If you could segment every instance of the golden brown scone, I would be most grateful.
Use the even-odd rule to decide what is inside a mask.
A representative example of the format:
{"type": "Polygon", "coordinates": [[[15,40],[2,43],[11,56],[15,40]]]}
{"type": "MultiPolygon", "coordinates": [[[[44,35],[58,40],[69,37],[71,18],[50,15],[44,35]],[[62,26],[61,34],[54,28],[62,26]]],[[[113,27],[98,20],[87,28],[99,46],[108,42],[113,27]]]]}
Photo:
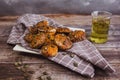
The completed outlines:
{"type": "Polygon", "coordinates": [[[50,26],[45,26],[37,29],[39,30],[37,31],[42,32],[50,32],[55,34],[56,33],[56,29],[54,27],[50,26]]]}
{"type": "Polygon", "coordinates": [[[54,34],[56,33],[56,28],[52,26],[49,26],[49,30],[48,28],[47,32],[54,34]]]}
{"type": "Polygon", "coordinates": [[[54,40],[55,34],[51,33],[47,33],[45,34],[46,36],[45,44],[49,44],[54,43],[54,40]]]}
{"type": "Polygon", "coordinates": [[[29,28],[29,32],[33,34],[37,34],[38,32],[38,28],[35,26],[32,27],[32,26],[29,28]]]}
{"type": "Polygon", "coordinates": [[[62,50],[66,50],[72,47],[72,43],[70,39],[70,38],[63,34],[59,34],[55,35],[55,40],[54,40],[56,45],[62,50]]]}
{"type": "Polygon", "coordinates": [[[28,33],[24,36],[24,40],[28,42],[29,44],[33,39],[34,35],[32,33],[28,33]]]}
{"type": "Polygon", "coordinates": [[[42,54],[47,57],[51,57],[56,56],[58,51],[58,47],[56,45],[52,44],[48,44],[48,45],[43,46],[41,49],[42,54]]]}
{"type": "Polygon", "coordinates": [[[56,32],[56,28],[51,26],[49,26],[47,21],[43,21],[39,22],[35,25],[30,27],[29,30],[30,33],[35,34],[39,33],[40,32],[50,32],[55,34],[56,32]]]}
{"type": "Polygon", "coordinates": [[[44,27],[45,26],[49,26],[48,21],[44,20],[42,21],[41,21],[36,24],[37,28],[44,27]]]}
{"type": "Polygon", "coordinates": [[[37,34],[39,30],[40,31],[44,31],[48,29],[48,22],[46,21],[42,21],[40,22],[39,22],[35,25],[30,27],[29,30],[30,33],[37,34]]]}
{"type": "Polygon", "coordinates": [[[72,31],[68,28],[66,28],[64,27],[65,28],[60,27],[59,26],[56,30],[57,33],[70,33],[72,31]]]}
{"type": "Polygon", "coordinates": [[[33,38],[31,44],[30,42],[30,47],[33,48],[39,48],[40,46],[44,44],[46,37],[44,33],[38,33],[40,34],[36,34],[33,38]]]}
{"type": "Polygon", "coordinates": [[[69,33],[70,40],[73,42],[76,42],[81,41],[85,39],[85,32],[80,30],[76,30],[69,33]]]}

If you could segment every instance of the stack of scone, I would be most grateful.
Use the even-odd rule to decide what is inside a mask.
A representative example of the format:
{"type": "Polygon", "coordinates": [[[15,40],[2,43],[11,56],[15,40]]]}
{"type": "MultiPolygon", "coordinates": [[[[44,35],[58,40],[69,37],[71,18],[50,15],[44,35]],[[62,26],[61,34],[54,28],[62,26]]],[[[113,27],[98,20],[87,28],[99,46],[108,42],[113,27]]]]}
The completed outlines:
{"type": "Polygon", "coordinates": [[[35,25],[30,27],[29,29],[29,33],[27,33],[24,37],[25,41],[28,43],[31,48],[40,49],[41,49],[41,51],[44,56],[51,57],[57,55],[58,49],[61,50],[66,50],[71,48],[73,43],[76,42],[84,40],[85,36],[85,32],[81,31],[82,30],[77,30],[73,31],[68,28],[57,27],[51,26],[49,25],[47,21],[42,21],[40,22],[39,22],[35,25]]]}

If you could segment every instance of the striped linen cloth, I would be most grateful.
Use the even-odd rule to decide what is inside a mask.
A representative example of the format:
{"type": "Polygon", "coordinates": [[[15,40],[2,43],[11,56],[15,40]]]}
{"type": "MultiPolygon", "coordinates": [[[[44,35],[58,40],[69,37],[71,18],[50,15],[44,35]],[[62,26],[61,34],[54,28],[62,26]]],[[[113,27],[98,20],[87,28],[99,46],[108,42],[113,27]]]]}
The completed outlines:
{"type": "MultiPolygon", "coordinates": [[[[59,51],[58,54],[54,57],[49,57],[48,59],[64,66],[72,70],[81,74],[82,75],[87,76],[92,78],[94,75],[95,74],[94,71],[93,65],[95,65],[99,67],[107,72],[115,72],[115,71],[106,60],[102,56],[92,43],[90,42],[86,39],[84,40],[83,41],[74,43],[72,48],[66,51],[61,51],[63,52],[59,51]]],[[[29,26],[33,26],[34,25],[38,22],[43,20],[47,20],[49,23],[49,25],[56,27],[64,27],[64,26],[58,23],[51,19],[40,15],[32,14],[26,14],[24,15],[19,18],[18,19],[17,24],[12,28],[11,32],[7,41],[7,43],[12,44],[22,44],[20,45],[24,47],[24,48],[38,52],[40,51],[37,49],[31,49],[28,45],[23,38],[28,31],[29,26]]]]}

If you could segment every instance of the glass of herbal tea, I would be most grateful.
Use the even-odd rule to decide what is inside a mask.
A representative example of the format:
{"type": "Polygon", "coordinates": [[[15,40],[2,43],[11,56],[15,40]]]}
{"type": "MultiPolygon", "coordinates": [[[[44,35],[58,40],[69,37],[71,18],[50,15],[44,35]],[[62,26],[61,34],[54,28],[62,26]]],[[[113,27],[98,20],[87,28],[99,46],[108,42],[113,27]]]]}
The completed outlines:
{"type": "Polygon", "coordinates": [[[105,11],[96,11],[92,12],[91,16],[92,14],[92,25],[90,37],[90,41],[97,43],[105,43],[107,41],[109,28],[110,24],[110,20],[112,15],[112,13],[105,11]]]}

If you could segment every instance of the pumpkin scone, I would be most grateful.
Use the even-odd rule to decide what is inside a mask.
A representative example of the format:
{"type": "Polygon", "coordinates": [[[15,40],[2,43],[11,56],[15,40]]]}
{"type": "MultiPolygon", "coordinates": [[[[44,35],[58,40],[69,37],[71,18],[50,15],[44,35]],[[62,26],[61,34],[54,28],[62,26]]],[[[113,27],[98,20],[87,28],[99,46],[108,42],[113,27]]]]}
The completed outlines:
{"type": "Polygon", "coordinates": [[[45,44],[49,44],[54,43],[54,40],[55,34],[51,33],[47,33],[45,34],[46,36],[45,44]]]}
{"type": "Polygon", "coordinates": [[[42,21],[41,21],[36,24],[37,28],[48,26],[49,26],[48,21],[44,20],[42,21]]]}
{"type": "Polygon", "coordinates": [[[80,30],[76,30],[69,33],[70,40],[73,42],[76,42],[81,41],[85,39],[85,32],[80,30]]]}
{"type": "Polygon", "coordinates": [[[45,33],[41,33],[43,32],[40,33],[35,35],[34,36],[30,44],[30,47],[33,48],[37,48],[41,47],[44,43],[46,38],[45,33]]]}
{"type": "Polygon", "coordinates": [[[52,44],[47,44],[49,45],[45,45],[41,48],[41,52],[44,56],[48,57],[51,57],[56,56],[58,51],[58,47],[56,45],[52,44]]]}
{"type": "Polygon", "coordinates": [[[34,36],[36,36],[31,33],[27,33],[24,37],[25,41],[29,43],[32,42],[33,38],[34,36]]]}
{"type": "Polygon", "coordinates": [[[38,28],[34,25],[35,26],[31,26],[29,29],[29,32],[33,34],[37,34],[38,32],[38,28]]]}
{"type": "Polygon", "coordinates": [[[37,24],[30,27],[29,30],[30,33],[37,34],[39,32],[46,32],[44,31],[48,30],[49,26],[48,27],[48,22],[46,21],[41,21],[37,23],[37,24]]]}
{"type": "Polygon", "coordinates": [[[64,34],[56,34],[55,36],[55,40],[54,40],[56,45],[62,50],[66,50],[72,47],[72,43],[69,37],[64,34]]]}
{"type": "Polygon", "coordinates": [[[64,34],[69,33],[72,31],[68,28],[64,27],[58,27],[56,30],[57,33],[66,33],[64,34]]]}

